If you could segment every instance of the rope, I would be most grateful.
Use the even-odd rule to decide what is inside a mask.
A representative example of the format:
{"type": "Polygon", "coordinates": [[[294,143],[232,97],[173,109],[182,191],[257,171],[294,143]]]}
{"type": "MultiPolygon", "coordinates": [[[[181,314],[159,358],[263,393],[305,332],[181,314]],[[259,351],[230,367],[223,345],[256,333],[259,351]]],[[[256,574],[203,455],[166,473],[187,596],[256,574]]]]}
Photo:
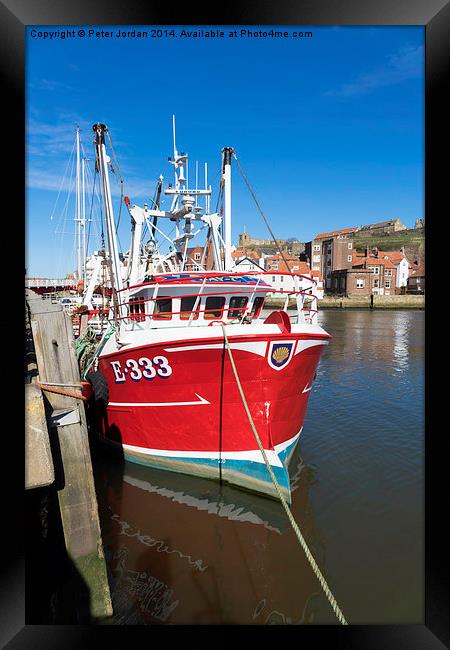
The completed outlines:
{"type": "Polygon", "coordinates": [[[344,625],[348,624],[324,578],[308,547],[306,542],[298,526],[284,497],[268,460],[262,444],[253,421],[239,378],[229,342],[225,330],[225,326],[221,324],[223,332],[225,345],[227,349],[235,378],[246,413],[253,432],[267,468],[273,482],[278,495],[296,535],[316,576],[320,583],[340,623],[344,625]]]}
{"type": "Polygon", "coordinates": [[[83,373],[90,361],[94,356],[97,344],[96,333],[90,326],[88,328],[84,335],[75,340],[75,345],[76,353],[81,374],[83,373]]]}
{"type": "Polygon", "coordinates": [[[109,329],[105,331],[102,337],[98,343],[96,341],[96,334],[90,327],[84,336],[85,337],[80,337],[75,343],[79,366],[82,379],[86,379],[86,376],[89,369],[92,368],[96,371],[98,367],[98,357],[106,342],[115,331],[115,327],[111,324],[109,329]]]}

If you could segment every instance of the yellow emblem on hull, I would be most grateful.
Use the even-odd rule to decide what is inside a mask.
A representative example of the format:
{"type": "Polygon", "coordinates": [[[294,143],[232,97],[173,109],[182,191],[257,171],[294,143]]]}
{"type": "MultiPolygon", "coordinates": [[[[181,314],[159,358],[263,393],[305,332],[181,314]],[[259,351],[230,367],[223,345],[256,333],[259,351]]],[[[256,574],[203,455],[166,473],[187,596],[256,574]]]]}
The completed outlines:
{"type": "Polygon", "coordinates": [[[285,346],[277,348],[274,352],[273,351],[272,358],[276,363],[281,363],[287,359],[289,355],[290,351],[286,346],[285,346]]]}

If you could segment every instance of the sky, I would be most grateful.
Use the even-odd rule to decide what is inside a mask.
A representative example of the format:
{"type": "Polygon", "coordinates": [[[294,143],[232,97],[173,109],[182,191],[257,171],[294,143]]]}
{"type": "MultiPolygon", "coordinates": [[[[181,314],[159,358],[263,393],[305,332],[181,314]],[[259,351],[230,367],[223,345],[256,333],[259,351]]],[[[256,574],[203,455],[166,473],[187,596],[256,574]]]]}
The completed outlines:
{"type": "MultiPolygon", "coordinates": [[[[93,163],[92,124],[103,121],[108,127],[126,193],[138,206],[150,201],[160,173],[168,183],[173,181],[173,169],[166,159],[173,154],[172,115],[176,115],[177,149],[188,153],[190,186],[195,183],[195,164],[198,160],[200,186],[206,161],[212,191],[211,208],[216,206],[220,179],[221,149],[231,145],[277,238],[310,241],[319,233],[397,218],[407,227],[414,227],[415,219],[424,217],[424,27],[356,27],[272,26],[274,30],[288,32],[288,37],[240,36],[240,29],[269,32],[271,26],[157,26],[164,34],[152,37],[151,26],[84,26],[85,37],[78,36],[79,26],[46,26],[27,27],[26,52],[26,248],[27,276],[59,278],[76,269],[74,246],[75,216],[73,169],[75,130],[78,125],[89,170],[93,163]],[[181,31],[221,30],[225,37],[184,36],[181,31]],[[148,37],[115,37],[118,30],[148,32],[148,37]],[[293,37],[293,31],[312,31],[312,37],[293,37]],[[113,32],[111,37],[95,35],[100,32],[113,32]]],[[[232,168],[232,240],[235,245],[243,230],[256,238],[271,238],[234,161],[232,168]]],[[[119,239],[123,250],[129,249],[131,220],[123,206],[119,226],[119,239]]],[[[98,249],[99,225],[94,219],[89,226],[89,246],[98,249]]],[[[112,181],[115,215],[119,213],[120,194],[117,169],[112,181]]]]}

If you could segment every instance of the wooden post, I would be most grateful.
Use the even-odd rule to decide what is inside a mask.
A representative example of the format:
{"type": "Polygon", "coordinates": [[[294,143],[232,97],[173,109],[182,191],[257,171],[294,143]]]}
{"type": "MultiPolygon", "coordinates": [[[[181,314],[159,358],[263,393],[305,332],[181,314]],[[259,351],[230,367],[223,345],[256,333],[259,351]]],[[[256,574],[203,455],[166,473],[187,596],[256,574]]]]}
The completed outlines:
{"type": "Polygon", "coordinates": [[[36,384],[30,383],[25,385],[25,405],[26,409],[25,430],[25,489],[29,489],[39,487],[51,485],[55,478],[46,418],[42,392],[36,384]]]}
{"type": "MultiPolygon", "coordinates": [[[[90,612],[92,617],[112,616],[112,607],[102,543],[94,481],[92,469],[84,404],[82,400],[46,391],[46,396],[53,409],[53,419],[56,423],[63,467],[64,483],[58,494],[67,552],[90,591],[90,612]]],[[[73,386],[80,383],[80,375],[75,351],[71,319],[60,307],[39,299],[29,299],[30,316],[39,375],[38,379],[41,384],[49,383],[67,385],[69,390],[74,390],[73,386]]]]}

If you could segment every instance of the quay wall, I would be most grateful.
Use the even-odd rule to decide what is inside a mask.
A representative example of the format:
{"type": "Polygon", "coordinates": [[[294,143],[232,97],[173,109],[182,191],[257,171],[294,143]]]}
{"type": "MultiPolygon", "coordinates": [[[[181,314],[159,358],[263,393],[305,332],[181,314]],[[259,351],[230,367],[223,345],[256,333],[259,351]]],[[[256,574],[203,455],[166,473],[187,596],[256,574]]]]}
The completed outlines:
{"type": "MultiPolygon", "coordinates": [[[[368,296],[352,297],[326,296],[318,301],[318,309],[354,308],[359,309],[425,309],[425,295],[412,295],[372,296],[368,296]]],[[[263,307],[273,309],[282,308],[284,304],[284,299],[278,298],[267,298],[263,307]]],[[[293,300],[290,306],[294,305],[293,300]]]]}
{"type": "Polygon", "coordinates": [[[385,309],[425,309],[425,295],[400,295],[384,296],[372,295],[374,296],[354,297],[340,297],[328,296],[319,301],[319,309],[334,308],[362,308],[385,309]]]}

